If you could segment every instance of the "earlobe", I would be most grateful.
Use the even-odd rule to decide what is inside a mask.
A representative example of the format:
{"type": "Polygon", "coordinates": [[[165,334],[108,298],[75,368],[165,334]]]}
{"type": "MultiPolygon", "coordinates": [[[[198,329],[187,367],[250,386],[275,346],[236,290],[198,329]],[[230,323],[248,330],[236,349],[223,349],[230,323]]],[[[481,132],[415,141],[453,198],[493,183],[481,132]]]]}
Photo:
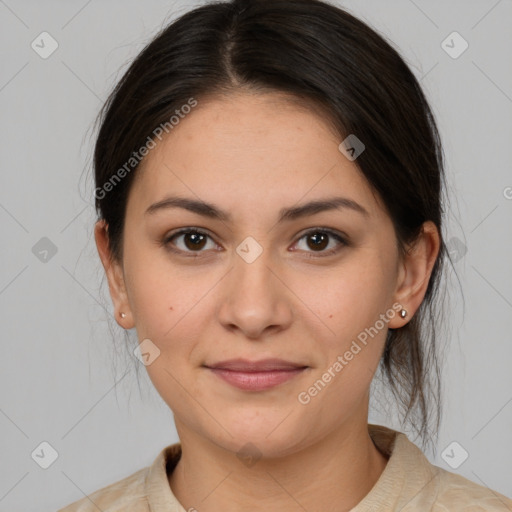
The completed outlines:
{"type": "Polygon", "coordinates": [[[121,266],[113,260],[110,248],[108,230],[108,226],[103,218],[96,223],[94,233],[97,249],[107,278],[109,289],[115,312],[114,315],[119,325],[125,329],[129,329],[133,327],[132,323],[131,312],[126,292],[123,272],[121,266]]]}
{"type": "Polygon", "coordinates": [[[397,283],[397,288],[395,296],[396,301],[401,305],[401,309],[396,317],[388,323],[390,328],[399,328],[406,324],[413,316],[421,304],[425,295],[433,268],[438,256],[440,247],[440,237],[439,232],[435,224],[431,221],[428,221],[423,224],[422,230],[418,238],[408,249],[403,258],[402,265],[397,283]],[[404,315],[402,310],[406,310],[404,315]]]}

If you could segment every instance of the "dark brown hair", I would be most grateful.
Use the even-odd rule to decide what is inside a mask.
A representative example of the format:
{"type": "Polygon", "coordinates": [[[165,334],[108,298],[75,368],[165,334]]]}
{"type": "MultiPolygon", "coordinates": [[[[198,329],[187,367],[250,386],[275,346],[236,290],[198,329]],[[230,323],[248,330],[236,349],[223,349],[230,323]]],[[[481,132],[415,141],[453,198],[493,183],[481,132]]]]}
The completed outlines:
{"type": "MultiPolygon", "coordinates": [[[[425,221],[431,220],[442,231],[444,177],[442,148],[434,117],[419,83],[400,55],[384,37],[345,10],[317,0],[234,0],[225,2],[212,2],[188,12],[163,29],[139,54],[114,89],[98,116],[100,127],[94,151],[95,201],[98,216],[108,224],[109,243],[113,259],[122,262],[123,228],[128,194],[139,166],[131,157],[148,141],[156,140],[155,129],[165,123],[192,99],[200,103],[202,98],[239,91],[262,92],[281,92],[315,106],[320,114],[337,129],[341,141],[352,133],[365,144],[365,151],[354,161],[388,211],[394,225],[400,250],[405,251],[417,238],[425,221]]],[[[436,436],[440,420],[441,391],[436,343],[437,299],[442,265],[447,251],[441,236],[441,246],[422,305],[411,320],[403,328],[389,330],[380,366],[405,416],[425,441],[431,432],[428,424],[433,423],[436,436]]]]}

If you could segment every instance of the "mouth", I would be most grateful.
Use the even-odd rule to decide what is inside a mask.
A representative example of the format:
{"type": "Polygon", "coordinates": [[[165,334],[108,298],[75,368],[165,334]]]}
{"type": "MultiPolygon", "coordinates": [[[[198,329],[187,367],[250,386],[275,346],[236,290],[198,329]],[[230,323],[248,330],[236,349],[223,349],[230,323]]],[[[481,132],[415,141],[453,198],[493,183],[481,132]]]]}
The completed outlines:
{"type": "Polygon", "coordinates": [[[240,359],[236,359],[203,366],[214,374],[231,385],[243,390],[250,391],[261,391],[272,388],[290,380],[304,372],[309,367],[304,365],[277,359],[269,359],[258,361],[251,361],[240,359]]]}

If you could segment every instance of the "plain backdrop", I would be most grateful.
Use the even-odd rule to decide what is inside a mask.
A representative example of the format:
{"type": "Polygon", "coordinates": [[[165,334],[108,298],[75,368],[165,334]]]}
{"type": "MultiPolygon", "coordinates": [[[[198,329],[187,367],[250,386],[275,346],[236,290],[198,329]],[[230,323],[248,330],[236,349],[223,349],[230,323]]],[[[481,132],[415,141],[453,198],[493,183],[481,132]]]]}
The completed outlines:
{"type": "MultiPolygon", "coordinates": [[[[92,123],[103,101],[132,59],[162,26],[198,3],[177,1],[56,1],[0,0],[0,80],[1,138],[0,224],[2,231],[0,278],[0,307],[3,355],[0,359],[0,511],[53,511],[150,464],[164,446],[177,441],[172,414],[148,381],[144,368],[140,371],[141,393],[133,369],[139,361],[123,357],[123,331],[111,320],[112,306],[93,238],[94,213],[91,174],[92,123]],[[56,50],[45,58],[40,55],[57,44],[56,50]]],[[[512,497],[512,375],[510,369],[512,354],[512,166],[512,74],[510,55],[512,48],[512,3],[508,0],[393,0],[339,1],[338,3],[388,37],[399,50],[421,82],[436,116],[444,145],[452,204],[445,233],[461,286],[453,279],[453,302],[449,315],[451,334],[443,362],[444,412],[436,454],[426,454],[433,463],[512,497]],[[467,452],[467,459],[454,470],[441,455],[446,448],[459,459],[467,452]]],[[[372,408],[369,420],[399,429],[399,419],[372,408]]]]}

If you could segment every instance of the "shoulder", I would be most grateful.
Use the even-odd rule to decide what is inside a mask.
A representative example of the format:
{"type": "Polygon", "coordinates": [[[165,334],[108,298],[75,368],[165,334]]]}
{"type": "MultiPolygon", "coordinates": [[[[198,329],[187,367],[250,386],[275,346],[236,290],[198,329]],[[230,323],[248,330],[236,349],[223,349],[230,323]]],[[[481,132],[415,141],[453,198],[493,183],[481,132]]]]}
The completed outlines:
{"type": "Polygon", "coordinates": [[[162,449],[152,464],[139,470],[125,478],[100,489],[62,508],[58,512],[109,512],[147,512],[155,510],[183,511],[171,490],[168,481],[168,472],[172,471],[177,462],[181,456],[181,446],[179,442],[162,449]]]}
{"type": "Polygon", "coordinates": [[[438,480],[437,492],[437,496],[434,502],[433,512],[457,511],[478,512],[512,512],[512,500],[504,495],[483,485],[478,484],[460,475],[456,474],[434,465],[432,467],[438,480]]]}
{"type": "Polygon", "coordinates": [[[387,465],[374,487],[361,503],[361,504],[350,512],[365,512],[373,510],[412,512],[422,511],[439,512],[512,512],[512,500],[496,491],[431,463],[419,447],[415,444],[403,433],[384,426],[369,424],[369,432],[376,446],[389,457],[387,465]]]}
{"type": "Polygon", "coordinates": [[[126,510],[133,512],[145,512],[149,510],[147,504],[145,489],[145,482],[149,468],[146,467],[125,478],[100,489],[74,502],[57,511],[60,512],[96,512],[100,510],[103,512],[120,512],[126,510]]]}

